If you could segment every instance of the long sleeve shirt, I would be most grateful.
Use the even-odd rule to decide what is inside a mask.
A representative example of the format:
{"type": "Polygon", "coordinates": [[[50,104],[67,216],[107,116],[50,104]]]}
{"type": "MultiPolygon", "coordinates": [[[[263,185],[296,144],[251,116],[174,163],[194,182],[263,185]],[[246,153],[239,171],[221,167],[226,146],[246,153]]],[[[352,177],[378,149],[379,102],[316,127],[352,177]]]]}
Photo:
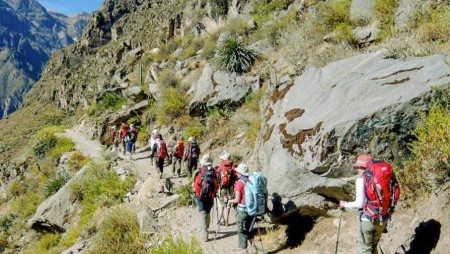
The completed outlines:
{"type": "Polygon", "coordinates": [[[345,208],[354,209],[359,209],[363,208],[363,206],[366,196],[365,198],[364,189],[364,181],[363,177],[358,177],[355,182],[356,196],[354,201],[352,202],[346,202],[345,204],[345,208]]]}

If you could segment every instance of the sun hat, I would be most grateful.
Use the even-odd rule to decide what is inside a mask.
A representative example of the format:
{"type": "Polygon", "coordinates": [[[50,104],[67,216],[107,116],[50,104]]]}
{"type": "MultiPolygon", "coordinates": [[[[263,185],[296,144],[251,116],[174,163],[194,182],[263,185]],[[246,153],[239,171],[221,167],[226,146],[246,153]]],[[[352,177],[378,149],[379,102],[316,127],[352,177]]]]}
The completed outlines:
{"type": "Polygon", "coordinates": [[[229,160],[230,156],[230,154],[225,151],[224,151],[221,156],[218,157],[222,160],[229,160]]]}
{"type": "Polygon", "coordinates": [[[367,164],[371,163],[373,159],[372,156],[365,154],[361,155],[358,155],[356,163],[352,166],[357,167],[362,167],[366,168],[367,166],[367,164]]]}
{"type": "Polygon", "coordinates": [[[110,128],[115,129],[116,129],[116,126],[113,126],[110,128]]]}
{"type": "Polygon", "coordinates": [[[239,164],[239,165],[235,170],[235,171],[244,176],[248,176],[249,175],[248,170],[248,166],[244,164],[239,164]]]}
{"type": "Polygon", "coordinates": [[[209,155],[210,154],[204,154],[200,161],[200,164],[206,166],[208,166],[212,164],[212,161],[209,155]]]}

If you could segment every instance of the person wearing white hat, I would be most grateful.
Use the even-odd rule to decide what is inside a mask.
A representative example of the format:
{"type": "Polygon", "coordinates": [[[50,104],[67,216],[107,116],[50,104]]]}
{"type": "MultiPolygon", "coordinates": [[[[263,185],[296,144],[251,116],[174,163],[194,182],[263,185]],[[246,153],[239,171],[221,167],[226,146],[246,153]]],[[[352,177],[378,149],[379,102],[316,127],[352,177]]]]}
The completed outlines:
{"type": "Polygon", "coordinates": [[[214,199],[219,188],[215,171],[212,166],[212,161],[208,154],[205,154],[200,161],[201,166],[197,174],[193,183],[193,187],[197,202],[201,218],[200,217],[200,222],[201,236],[203,241],[208,241],[208,230],[211,219],[210,212],[212,208],[214,203],[214,199]]]}
{"type": "Polygon", "coordinates": [[[184,161],[187,161],[187,176],[190,178],[192,176],[193,170],[197,168],[198,163],[198,159],[201,153],[200,147],[197,143],[195,138],[190,136],[188,140],[190,142],[185,150],[184,159],[184,161]]]}
{"type": "Polygon", "coordinates": [[[221,164],[217,167],[216,171],[220,187],[219,195],[218,200],[218,207],[220,212],[219,223],[223,223],[223,225],[228,226],[229,224],[229,215],[231,208],[231,204],[226,203],[226,199],[234,194],[234,186],[236,179],[237,181],[237,176],[236,171],[233,170],[237,165],[230,160],[230,154],[225,150],[219,157],[221,160],[221,164]]]}
{"type": "Polygon", "coordinates": [[[228,203],[237,204],[237,212],[236,217],[237,221],[238,241],[238,245],[243,251],[243,253],[248,253],[247,248],[247,241],[253,242],[252,235],[249,231],[253,218],[246,212],[245,199],[245,184],[248,180],[249,173],[248,166],[244,164],[240,164],[235,170],[239,178],[235,185],[235,198],[228,200],[228,203]]]}
{"type": "Polygon", "coordinates": [[[120,139],[118,134],[119,134],[117,130],[117,128],[114,124],[111,128],[111,135],[112,147],[112,151],[116,151],[118,148],[120,139]]]}

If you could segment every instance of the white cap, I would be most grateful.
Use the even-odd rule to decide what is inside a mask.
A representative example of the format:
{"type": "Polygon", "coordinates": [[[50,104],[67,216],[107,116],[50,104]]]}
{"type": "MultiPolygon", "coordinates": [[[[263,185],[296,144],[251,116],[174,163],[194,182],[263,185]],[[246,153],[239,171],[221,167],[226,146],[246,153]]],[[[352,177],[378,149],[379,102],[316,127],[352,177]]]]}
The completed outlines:
{"type": "Polygon", "coordinates": [[[248,170],[248,166],[244,164],[239,164],[237,168],[236,167],[235,171],[244,176],[248,176],[249,175],[248,170]]]}
{"type": "Polygon", "coordinates": [[[229,160],[230,156],[230,154],[225,151],[224,151],[220,157],[218,157],[222,160],[229,160]]]}
{"type": "Polygon", "coordinates": [[[200,164],[204,166],[208,166],[212,164],[212,161],[209,155],[210,154],[204,154],[200,161],[200,164]]]}

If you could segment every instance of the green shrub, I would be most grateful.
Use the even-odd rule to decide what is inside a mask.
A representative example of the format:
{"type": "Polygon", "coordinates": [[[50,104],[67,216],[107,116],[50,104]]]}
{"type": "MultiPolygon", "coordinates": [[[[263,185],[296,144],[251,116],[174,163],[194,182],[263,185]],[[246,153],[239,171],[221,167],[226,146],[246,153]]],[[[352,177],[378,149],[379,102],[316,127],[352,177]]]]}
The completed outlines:
{"type": "Polygon", "coordinates": [[[69,181],[71,177],[70,176],[70,175],[64,172],[58,174],[57,175],[48,181],[44,187],[44,195],[46,198],[50,196],[55,193],[69,181]]]}
{"type": "Polygon", "coordinates": [[[177,205],[180,206],[188,206],[192,204],[193,202],[193,197],[192,188],[191,184],[188,183],[188,184],[177,186],[179,187],[175,187],[174,192],[174,193],[179,195],[180,197],[177,201],[177,205]]]}
{"type": "Polygon", "coordinates": [[[75,149],[75,144],[72,140],[72,139],[65,137],[57,137],[56,143],[55,144],[48,152],[48,156],[52,157],[56,159],[59,159],[63,154],[67,152],[74,151],[75,149]]]}
{"type": "Polygon", "coordinates": [[[253,17],[259,27],[262,27],[265,22],[273,17],[274,12],[287,9],[292,2],[294,2],[294,0],[275,0],[271,1],[255,1],[253,2],[253,6],[255,10],[253,16],[253,17]]]}
{"type": "Polygon", "coordinates": [[[437,41],[443,43],[449,41],[450,35],[448,27],[450,23],[450,8],[440,5],[434,8],[430,8],[425,14],[419,18],[419,28],[423,41],[437,41]]]}
{"type": "Polygon", "coordinates": [[[93,247],[88,250],[88,253],[93,254],[107,254],[109,253],[114,254],[119,253],[128,254],[126,253],[132,254],[145,253],[145,238],[140,235],[140,228],[136,216],[130,211],[123,208],[115,208],[101,223],[98,234],[96,235],[93,247]]]}
{"type": "Polygon", "coordinates": [[[347,23],[342,23],[338,25],[337,26],[335,30],[336,34],[336,36],[335,38],[337,42],[345,42],[350,45],[356,45],[357,42],[355,38],[353,33],[353,29],[351,25],[347,23]]]}
{"type": "Polygon", "coordinates": [[[43,194],[39,191],[38,192],[32,191],[28,188],[29,191],[15,199],[12,204],[11,211],[16,214],[22,218],[27,218],[33,214],[34,214],[37,208],[42,202],[44,198],[43,194]]]}
{"type": "Polygon", "coordinates": [[[172,69],[163,69],[159,74],[159,76],[157,82],[160,89],[160,90],[164,91],[169,88],[174,88],[179,86],[180,82],[175,73],[172,69]]]}
{"type": "Polygon", "coordinates": [[[160,244],[160,245],[153,248],[150,251],[151,254],[200,254],[202,253],[202,249],[200,244],[194,239],[196,238],[191,238],[191,242],[186,242],[183,240],[179,238],[175,240],[171,236],[167,238],[160,244]]]}
{"type": "Polygon", "coordinates": [[[403,192],[408,198],[424,192],[429,193],[436,191],[444,183],[449,181],[450,171],[450,115],[448,98],[450,98],[447,91],[447,95],[442,99],[436,100],[431,107],[427,115],[422,115],[422,119],[423,123],[417,127],[414,133],[418,139],[411,144],[412,159],[405,163],[405,168],[399,171],[399,181],[402,187],[403,192]]]}
{"type": "Polygon", "coordinates": [[[115,172],[109,171],[107,163],[101,164],[91,163],[90,168],[85,171],[81,179],[71,184],[72,194],[75,199],[81,200],[82,208],[80,224],[84,225],[89,222],[97,208],[104,206],[110,206],[121,203],[123,196],[134,186],[135,178],[128,178],[124,181],[121,181],[115,172]]]}
{"type": "Polygon", "coordinates": [[[197,50],[192,46],[188,47],[183,51],[183,59],[187,59],[191,57],[196,55],[197,50]]]}
{"type": "Polygon", "coordinates": [[[0,233],[0,252],[3,252],[8,246],[8,237],[5,233],[1,232],[0,233]]]}
{"type": "Polygon", "coordinates": [[[48,151],[55,146],[57,142],[57,138],[53,129],[47,128],[46,128],[37,132],[32,138],[31,144],[34,154],[36,157],[41,159],[45,157],[48,151]]]}
{"type": "Polygon", "coordinates": [[[57,246],[61,238],[60,234],[54,233],[46,233],[36,242],[34,242],[26,248],[23,252],[25,254],[55,254],[60,253],[51,249],[56,246],[57,246]]]}
{"type": "Polygon", "coordinates": [[[252,49],[248,47],[238,38],[233,36],[229,36],[220,44],[216,53],[216,57],[221,67],[229,72],[233,72],[242,73],[250,70],[253,64],[257,57],[257,53],[252,49]]]}
{"type": "Polygon", "coordinates": [[[376,0],[375,3],[375,7],[376,15],[377,19],[381,22],[382,33],[379,36],[379,40],[383,40],[383,39],[388,37],[391,34],[394,21],[394,15],[398,5],[398,1],[394,0],[376,0]]]}
{"type": "Polygon", "coordinates": [[[250,128],[247,134],[247,138],[250,144],[250,147],[253,149],[255,147],[256,141],[257,138],[261,128],[261,123],[259,119],[256,119],[251,123],[250,128]]]}
{"type": "Polygon", "coordinates": [[[208,37],[209,38],[205,39],[203,48],[202,49],[201,53],[204,58],[209,59],[213,57],[216,49],[216,45],[217,45],[216,41],[208,37]]]}
{"type": "Polygon", "coordinates": [[[334,1],[328,1],[318,4],[317,13],[317,20],[316,18],[318,28],[324,29],[326,31],[332,31],[340,24],[345,23],[349,23],[351,0],[338,0],[334,1]]]}
{"type": "Polygon", "coordinates": [[[0,218],[0,232],[7,233],[9,229],[13,226],[14,221],[17,217],[18,216],[13,213],[9,213],[11,214],[1,217],[0,218]]]}
{"type": "Polygon", "coordinates": [[[185,140],[188,140],[189,137],[193,137],[197,139],[198,140],[202,140],[206,134],[207,133],[207,129],[204,125],[198,124],[200,125],[189,126],[185,128],[184,133],[185,140]]]}
{"type": "Polygon", "coordinates": [[[21,180],[15,180],[9,184],[8,187],[8,196],[13,197],[17,197],[21,195],[26,193],[27,189],[27,186],[25,182],[21,180]]]}
{"type": "Polygon", "coordinates": [[[121,109],[122,106],[126,104],[126,102],[125,98],[121,95],[117,93],[113,92],[109,92],[107,93],[106,93],[98,99],[97,104],[97,106],[99,110],[103,110],[110,109],[115,111],[121,109]]]}
{"type": "Polygon", "coordinates": [[[70,172],[73,173],[75,173],[79,171],[82,167],[92,161],[90,157],[86,157],[79,152],[74,152],[69,158],[66,163],[70,172]]]}
{"type": "Polygon", "coordinates": [[[210,1],[211,7],[211,13],[214,18],[219,18],[220,16],[224,16],[227,14],[228,10],[228,1],[230,0],[212,0],[210,1]]]}
{"type": "Polygon", "coordinates": [[[182,115],[186,113],[187,99],[185,95],[178,89],[172,87],[167,89],[166,89],[162,97],[162,101],[160,103],[160,107],[157,113],[158,124],[165,124],[182,115]]]}

